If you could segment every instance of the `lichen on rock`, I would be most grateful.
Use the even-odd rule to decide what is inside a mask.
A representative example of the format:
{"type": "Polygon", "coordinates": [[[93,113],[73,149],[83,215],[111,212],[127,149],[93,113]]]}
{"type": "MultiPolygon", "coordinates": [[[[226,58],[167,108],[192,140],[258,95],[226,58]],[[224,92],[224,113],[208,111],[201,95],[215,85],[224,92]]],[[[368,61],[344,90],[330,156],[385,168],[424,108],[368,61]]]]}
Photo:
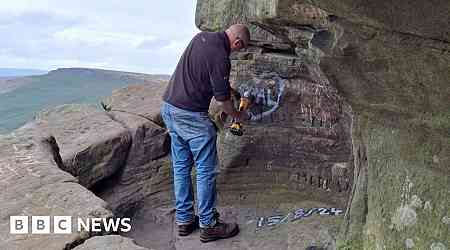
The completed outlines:
{"type": "Polygon", "coordinates": [[[391,220],[391,222],[394,226],[394,227],[397,231],[401,231],[408,227],[415,225],[417,222],[417,214],[414,209],[409,206],[402,206],[397,209],[391,220]]]}

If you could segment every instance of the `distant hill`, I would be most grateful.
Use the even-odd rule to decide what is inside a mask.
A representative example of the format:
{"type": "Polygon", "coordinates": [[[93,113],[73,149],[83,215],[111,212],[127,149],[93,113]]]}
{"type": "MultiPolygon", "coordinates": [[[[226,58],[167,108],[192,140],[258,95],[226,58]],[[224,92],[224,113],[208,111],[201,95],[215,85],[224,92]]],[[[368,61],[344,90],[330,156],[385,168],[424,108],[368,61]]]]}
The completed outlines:
{"type": "Polygon", "coordinates": [[[40,75],[45,74],[49,71],[38,70],[34,69],[28,69],[10,68],[0,68],[0,77],[16,77],[23,76],[40,75]]]}
{"type": "Polygon", "coordinates": [[[4,94],[5,93],[10,92],[20,87],[32,83],[31,78],[27,77],[0,77],[0,94],[4,94]]]}
{"type": "Polygon", "coordinates": [[[0,78],[0,134],[7,132],[19,127],[32,118],[38,112],[44,109],[64,104],[73,103],[97,103],[102,98],[111,95],[112,90],[124,87],[131,84],[143,84],[155,81],[167,81],[170,75],[153,75],[137,73],[85,68],[63,68],[51,71],[43,75],[22,77],[6,78],[0,78]]]}

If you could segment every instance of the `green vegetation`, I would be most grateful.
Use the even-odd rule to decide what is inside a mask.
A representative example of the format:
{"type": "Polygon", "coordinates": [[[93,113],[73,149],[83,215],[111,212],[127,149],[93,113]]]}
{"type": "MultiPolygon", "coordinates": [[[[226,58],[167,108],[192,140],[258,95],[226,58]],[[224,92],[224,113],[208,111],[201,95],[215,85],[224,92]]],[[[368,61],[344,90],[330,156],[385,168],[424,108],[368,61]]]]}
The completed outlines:
{"type": "MultiPolygon", "coordinates": [[[[50,108],[58,105],[76,103],[89,103],[96,104],[103,97],[111,95],[112,90],[124,87],[131,84],[141,84],[160,79],[167,80],[169,76],[163,75],[150,75],[125,72],[94,69],[74,68],[54,70],[45,75],[27,77],[28,83],[14,90],[0,95],[0,128],[0,133],[6,133],[22,125],[33,118],[34,115],[41,110],[50,108]]],[[[17,78],[16,81],[24,80],[24,78],[17,78]]]]}

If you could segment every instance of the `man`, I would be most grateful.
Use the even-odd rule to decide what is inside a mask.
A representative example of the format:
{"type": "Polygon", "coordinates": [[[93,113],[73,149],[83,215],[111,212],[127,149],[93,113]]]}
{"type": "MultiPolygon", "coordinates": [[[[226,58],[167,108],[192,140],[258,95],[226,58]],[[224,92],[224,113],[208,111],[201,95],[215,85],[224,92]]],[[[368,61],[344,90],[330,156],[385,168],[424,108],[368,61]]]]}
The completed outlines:
{"type": "Polygon", "coordinates": [[[230,53],[247,47],[250,40],[250,34],[248,28],[240,23],[231,26],[224,32],[201,32],[194,37],[182,55],[163,97],[164,102],[161,109],[162,117],[168,129],[171,139],[171,154],[174,176],[174,188],[176,203],[176,221],[180,236],[186,236],[193,232],[199,224],[201,233],[200,240],[206,242],[235,236],[239,231],[238,225],[234,223],[225,223],[219,220],[219,215],[216,211],[216,170],[218,163],[216,145],[216,129],[208,115],[208,111],[211,99],[214,97],[225,113],[238,121],[244,121],[250,118],[247,113],[237,111],[231,101],[229,77],[231,65],[229,57],[230,53]],[[191,172],[194,162],[196,166],[197,198],[198,218],[194,213],[193,190],[191,180],[191,172]]]}

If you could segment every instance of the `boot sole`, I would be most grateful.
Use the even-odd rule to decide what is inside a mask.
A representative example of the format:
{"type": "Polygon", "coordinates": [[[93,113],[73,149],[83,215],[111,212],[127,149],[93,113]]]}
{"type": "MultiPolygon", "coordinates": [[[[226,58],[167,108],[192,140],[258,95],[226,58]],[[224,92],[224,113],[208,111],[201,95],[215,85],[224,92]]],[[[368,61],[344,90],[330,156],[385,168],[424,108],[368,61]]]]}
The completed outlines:
{"type": "Polygon", "coordinates": [[[190,232],[182,232],[184,233],[180,232],[177,234],[182,237],[188,236],[192,233],[193,233],[194,230],[190,232]]]}
{"type": "Polygon", "coordinates": [[[205,238],[202,238],[200,234],[200,241],[203,243],[205,243],[222,239],[225,239],[230,238],[235,236],[240,232],[239,227],[236,227],[229,235],[223,236],[217,236],[205,238]]]}

